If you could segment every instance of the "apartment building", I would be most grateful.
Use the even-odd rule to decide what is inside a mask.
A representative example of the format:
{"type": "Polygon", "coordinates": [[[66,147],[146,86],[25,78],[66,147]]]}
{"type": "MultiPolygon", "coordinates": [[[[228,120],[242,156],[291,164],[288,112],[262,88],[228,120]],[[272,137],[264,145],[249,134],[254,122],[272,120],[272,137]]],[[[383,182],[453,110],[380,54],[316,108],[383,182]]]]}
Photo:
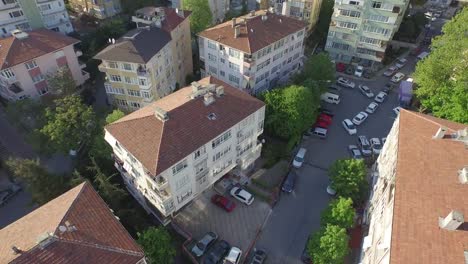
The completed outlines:
{"type": "Polygon", "coordinates": [[[336,0],[331,21],[325,49],[329,52],[331,58],[337,62],[354,63],[366,66],[371,66],[382,61],[389,41],[391,41],[394,35],[398,30],[410,1],[402,0],[336,0]]]}
{"type": "Polygon", "coordinates": [[[65,263],[69,264],[98,263],[146,264],[144,252],[119,221],[112,211],[88,182],[84,182],[0,230],[0,236],[3,240],[0,244],[0,263],[13,263],[17,264],[38,263],[65,263]]]}
{"type": "Polygon", "coordinates": [[[302,62],[304,50],[304,37],[307,23],[293,18],[264,11],[252,11],[248,15],[217,25],[198,34],[201,75],[206,76],[213,76],[233,86],[249,93],[254,94],[270,89],[285,81],[302,67],[302,62]]]}
{"type": "Polygon", "coordinates": [[[105,88],[108,97],[114,105],[125,111],[133,111],[149,104],[154,101],[171,93],[179,86],[184,85],[186,75],[192,72],[192,62],[189,18],[190,12],[165,8],[146,8],[137,12],[133,19],[140,27],[126,33],[123,37],[112,43],[96,55],[95,58],[103,61],[98,67],[100,71],[106,74],[105,88]]]}
{"type": "Polygon", "coordinates": [[[2,0],[0,3],[0,37],[6,37],[12,34],[11,32],[18,29],[25,31],[42,28],[48,29],[66,34],[70,33],[74,31],[73,27],[71,23],[63,0],[2,0]]]}
{"type": "MultiPolygon", "coordinates": [[[[219,23],[225,19],[226,14],[230,9],[230,0],[208,0],[208,2],[212,16],[213,20],[212,22],[216,24],[217,23],[219,23]]],[[[171,7],[174,8],[183,9],[184,7],[184,0],[172,0],[171,3],[171,7]]]]}
{"type": "Polygon", "coordinates": [[[18,30],[14,31],[12,36],[6,38],[0,39],[0,95],[6,99],[12,101],[20,99],[29,98],[37,99],[49,92],[49,88],[46,78],[49,75],[53,75],[59,67],[68,67],[72,76],[75,81],[77,86],[81,85],[89,78],[89,74],[82,69],[86,67],[85,63],[79,62],[78,57],[82,55],[81,51],[76,49],[75,46],[80,41],[78,40],[47,29],[39,29],[26,32],[18,30]]]}
{"type": "Polygon", "coordinates": [[[68,0],[69,4],[75,12],[80,13],[85,13],[95,17],[99,19],[105,19],[116,15],[121,12],[121,4],[120,0],[68,0]]]}
{"type": "Polygon", "coordinates": [[[373,168],[373,183],[369,201],[365,214],[365,222],[368,226],[368,231],[363,241],[360,264],[441,263],[463,264],[468,262],[468,236],[466,218],[468,214],[468,135],[468,127],[465,125],[413,112],[402,110],[391,130],[382,151],[373,168]]]}
{"type": "Polygon", "coordinates": [[[262,145],[257,139],[263,132],[265,109],[263,102],[213,77],[207,77],[138,110],[105,127],[105,139],[113,148],[115,164],[120,172],[129,191],[147,211],[155,215],[162,223],[168,223],[170,217],[229,172],[242,175],[252,167],[256,159],[260,156],[262,145]]]}
{"type": "Polygon", "coordinates": [[[307,30],[309,32],[313,30],[316,26],[319,18],[320,10],[322,4],[322,0],[289,0],[285,1],[281,0],[270,0],[270,5],[276,13],[295,18],[304,21],[308,23],[307,30]]]}

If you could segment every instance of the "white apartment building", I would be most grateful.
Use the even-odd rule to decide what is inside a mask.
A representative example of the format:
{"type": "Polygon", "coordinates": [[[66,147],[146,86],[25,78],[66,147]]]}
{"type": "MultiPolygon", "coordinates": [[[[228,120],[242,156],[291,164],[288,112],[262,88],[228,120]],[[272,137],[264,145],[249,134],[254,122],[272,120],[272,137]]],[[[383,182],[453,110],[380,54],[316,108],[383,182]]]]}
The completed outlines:
{"type": "Polygon", "coordinates": [[[48,29],[66,34],[74,31],[72,26],[63,0],[2,0],[0,3],[0,36],[5,37],[11,35],[11,32],[17,29],[25,31],[42,28],[48,29]]]}
{"type": "Polygon", "coordinates": [[[348,63],[355,63],[367,66],[372,66],[377,62],[381,62],[384,57],[388,42],[391,41],[394,35],[398,30],[406,10],[410,1],[402,0],[336,0],[332,17],[325,49],[334,61],[348,63]]]}
{"type": "Polygon", "coordinates": [[[360,264],[440,263],[462,264],[468,262],[468,235],[466,221],[468,214],[468,129],[465,125],[413,112],[402,110],[391,130],[382,151],[373,168],[373,185],[363,221],[369,227],[363,241],[360,264]]]}
{"type": "Polygon", "coordinates": [[[230,171],[241,175],[251,168],[256,159],[260,156],[262,144],[257,139],[263,132],[265,109],[263,102],[213,77],[207,77],[175,92],[105,127],[105,140],[112,146],[117,167],[120,172],[129,191],[147,211],[153,213],[162,223],[167,223],[171,216],[230,171]]]}
{"type": "Polygon", "coordinates": [[[199,34],[199,52],[201,64],[201,76],[213,76],[235,87],[254,94],[273,88],[279,83],[285,82],[291,76],[302,67],[302,62],[304,50],[304,37],[307,23],[296,19],[264,11],[252,12],[248,15],[240,17],[208,29],[199,34]]]}

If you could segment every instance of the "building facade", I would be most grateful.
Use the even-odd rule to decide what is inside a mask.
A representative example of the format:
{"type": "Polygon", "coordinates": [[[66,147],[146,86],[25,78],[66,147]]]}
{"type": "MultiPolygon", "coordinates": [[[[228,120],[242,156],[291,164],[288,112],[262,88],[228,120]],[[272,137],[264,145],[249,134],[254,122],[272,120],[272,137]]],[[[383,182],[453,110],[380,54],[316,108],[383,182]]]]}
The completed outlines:
{"type": "Polygon", "coordinates": [[[468,141],[466,125],[456,123],[420,114],[402,110],[388,136],[380,155],[373,167],[371,192],[369,202],[365,211],[364,223],[368,228],[363,241],[360,264],[434,263],[464,263],[468,260],[467,251],[468,235],[463,223],[468,213],[468,198],[465,194],[468,187],[468,158],[467,151],[468,141]]]}
{"type": "Polygon", "coordinates": [[[199,51],[202,76],[213,76],[235,87],[254,94],[267,90],[285,81],[302,67],[302,62],[304,51],[304,37],[307,24],[296,19],[264,11],[257,12],[252,11],[249,15],[237,18],[201,32],[198,39],[199,43],[199,51]]]}
{"type": "Polygon", "coordinates": [[[113,148],[116,164],[130,193],[149,211],[165,223],[171,216],[230,171],[241,174],[252,167],[256,159],[260,156],[262,144],[257,140],[263,131],[265,106],[261,101],[213,77],[207,77],[170,95],[105,127],[105,139],[113,148]]]}
{"type": "MultiPolygon", "coordinates": [[[[225,19],[226,14],[230,9],[230,1],[228,0],[208,0],[209,7],[212,14],[213,21],[211,22],[215,23],[219,23],[225,19]]],[[[171,7],[175,9],[176,8],[180,9],[184,8],[184,4],[183,1],[185,0],[172,0],[171,3],[171,7]]]]}
{"type": "Polygon", "coordinates": [[[279,1],[275,0],[270,2],[270,4],[276,13],[302,20],[308,23],[307,29],[310,33],[316,26],[319,18],[320,10],[322,4],[322,0],[297,0],[279,1]]]}
{"type": "Polygon", "coordinates": [[[0,95],[6,99],[12,101],[20,99],[29,98],[37,99],[49,92],[46,76],[52,75],[61,67],[67,67],[76,83],[77,86],[81,85],[89,78],[89,74],[83,70],[86,66],[83,62],[79,62],[78,57],[82,55],[82,52],[74,47],[80,41],[78,40],[47,29],[40,29],[27,32],[17,30],[9,37],[0,40],[0,50],[3,55],[0,61],[1,65],[0,76],[0,95]]]}
{"type": "Polygon", "coordinates": [[[394,35],[398,30],[410,1],[397,0],[381,1],[359,0],[338,0],[335,3],[327,40],[325,49],[329,52],[331,58],[337,62],[352,63],[360,64],[366,66],[371,66],[382,61],[389,41],[391,41],[394,35]]]}
{"type": "Polygon", "coordinates": [[[145,10],[139,10],[132,19],[140,27],[129,32],[97,54],[94,58],[103,60],[98,69],[106,74],[105,89],[110,102],[121,109],[127,111],[133,111],[149,104],[154,101],[170,94],[177,88],[184,85],[186,76],[192,73],[193,64],[192,60],[189,18],[190,12],[168,8],[145,8],[145,10]]]}
{"type": "Polygon", "coordinates": [[[11,32],[17,29],[25,31],[42,28],[48,29],[66,34],[70,33],[74,31],[73,27],[71,23],[63,0],[2,0],[0,3],[0,36],[5,37],[11,35],[11,32]]]}
{"type": "Polygon", "coordinates": [[[75,12],[80,13],[86,13],[99,19],[105,19],[116,15],[121,12],[121,5],[120,0],[69,0],[68,2],[75,12]]]}

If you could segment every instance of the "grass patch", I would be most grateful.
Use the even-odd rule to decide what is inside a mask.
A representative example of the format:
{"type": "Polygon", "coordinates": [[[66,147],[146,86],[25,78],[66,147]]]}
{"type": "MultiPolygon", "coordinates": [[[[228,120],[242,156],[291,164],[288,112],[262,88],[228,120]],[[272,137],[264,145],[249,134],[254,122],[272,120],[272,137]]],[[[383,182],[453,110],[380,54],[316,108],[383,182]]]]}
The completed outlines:
{"type": "Polygon", "coordinates": [[[265,144],[265,145],[262,150],[262,155],[265,161],[263,167],[268,169],[275,165],[277,162],[284,158],[288,158],[288,153],[287,151],[288,147],[286,143],[278,141],[279,142],[272,142],[268,144],[265,144]]]}
{"type": "Polygon", "coordinates": [[[268,203],[270,202],[270,198],[272,198],[268,195],[266,195],[260,192],[255,189],[248,186],[245,186],[245,189],[256,197],[257,197],[261,200],[268,203]]]}
{"type": "Polygon", "coordinates": [[[270,185],[263,180],[261,179],[252,179],[251,182],[258,187],[259,187],[268,191],[269,191],[273,188],[270,185]]]}

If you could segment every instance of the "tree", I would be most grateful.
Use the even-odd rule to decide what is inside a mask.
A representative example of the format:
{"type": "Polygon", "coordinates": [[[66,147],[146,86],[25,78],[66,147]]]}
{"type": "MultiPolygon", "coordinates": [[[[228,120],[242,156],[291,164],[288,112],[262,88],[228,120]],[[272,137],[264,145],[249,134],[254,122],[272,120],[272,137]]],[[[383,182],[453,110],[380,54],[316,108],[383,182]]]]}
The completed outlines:
{"type": "Polygon", "coordinates": [[[366,173],[366,167],[364,161],[360,159],[341,159],[334,162],[331,166],[329,170],[329,175],[331,179],[331,187],[336,191],[337,195],[342,196],[346,198],[350,198],[356,202],[362,201],[364,197],[367,188],[366,173]]]}
{"type": "Polygon", "coordinates": [[[269,0],[261,0],[260,3],[260,10],[267,10],[269,7],[269,0]]]}
{"type": "Polygon", "coordinates": [[[307,250],[309,255],[311,259],[314,264],[340,264],[344,263],[344,259],[347,254],[349,250],[348,245],[349,238],[346,232],[346,229],[335,225],[327,225],[318,232],[314,234],[308,243],[307,250]]]}
{"type": "Polygon", "coordinates": [[[71,73],[70,69],[66,66],[59,68],[55,73],[47,75],[46,79],[47,81],[50,92],[55,95],[66,96],[71,94],[76,91],[76,84],[71,73]]]}
{"type": "Polygon", "coordinates": [[[295,141],[299,140],[300,136],[307,128],[311,126],[315,119],[318,106],[319,105],[314,103],[314,98],[313,91],[302,86],[293,85],[288,87],[273,90],[265,92],[262,96],[266,105],[266,114],[265,127],[273,134],[284,139],[295,141]]]}
{"type": "Polygon", "coordinates": [[[50,107],[46,109],[46,124],[40,131],[49,138],[52,143],[54,143],[56,149],[67,153],[70,150],[77,150],[79,146],[90,138],[95,118],[92,108],[83,104],[79,96],[75,95],[71,95],[55,101],[56,106],[55,109],[50,107]]]}
{"type": "Polygon", "coordinates": [[[176,254],[176,251],[173,244],[173,241],[168,231],[163,227],[151,227],[141,233],[138,233],[138,243],[142,246],[145,253],[149,260],[149,264],[165,264],[174,263],[174,258],[176,254]]]}
{"type": "Polygon", "coordinates": [[[303,70],[298,74],[293,77],[293,83],[306,86],[306,87],[317,86],[320,88],[320,91],[325,91],[330,83],[335,80],[335,68],[334,64],[326,53],[321,53],[309,57],[304,66],[303,70]]]}
{"type": "Polygon", "coordinates": [[[355,211],[353,207],[353,203],[352,199],[348,198],[339,197],[339,198],[332,201],[328,206],[322,213],[321,218],[321,226],[325,226],[328,224],[335,225],[346,229],[351,228],[354,224],[355,211]]]}
{"type": "Polygon", "coordinates": [[[190,17],[191,29],[192,34],[196,34],[204,30],[210,26],[213,20],[211,10],[207,0],[183,0],[183,9],[193,11],[190,17]]]}
{"type": "Polygon", "coordinates": [[[122,111],[118,109],[114,109],[112,113],[108,114],[106,118],[106,124],[108,124],[112,123],[125,116],[125,113],[122,111]]]}
{"type": "Polygon", "coordinates": [[[39,127],[43,125],[44,120],[43,116],[45,111],[45,107],[38,101],[27,98],[26,99],[20,100],[13,102],[9,102],[6,107],[5,111],[10,122],[23,128],[30,130],[39,127]]]}
{"type": "Polygon", "coordinates": [[[317,23],[316,34],[318,34],[321,38],[325,38],[328,34],[328,30],[330,25],[332,14],[333,14],[334,0],[323,0],[322,3],[320,10],[319,19],[317,23]]]}
{"type": "Polygon", "coordinates": [[[465,36],[468,31],[468,8],[465,8],[451,20],[445,24],[442,30],[443,34],[433,39],[431,49],[430,55],[416,65],[416,69],[414,74],[414,78],[418,88],[415,91],[415,95],[420,102],[422,107],[433,114],[434,116],[462,123],[468,123],[468,38],[465,36]]]}
{"type": "Polygon", "coordinates": [[[55,175],[48,172],[45,168],[41,166],[39,160],[27,159],[18,159],[10,159],[6,161],[6,165],[13,176],[25,182],[26,188],[31,195],[33,203],[40,205],[44,204],[60,195],[66,191],[71,187],[67,178],[61,175],[55,175]]]}

